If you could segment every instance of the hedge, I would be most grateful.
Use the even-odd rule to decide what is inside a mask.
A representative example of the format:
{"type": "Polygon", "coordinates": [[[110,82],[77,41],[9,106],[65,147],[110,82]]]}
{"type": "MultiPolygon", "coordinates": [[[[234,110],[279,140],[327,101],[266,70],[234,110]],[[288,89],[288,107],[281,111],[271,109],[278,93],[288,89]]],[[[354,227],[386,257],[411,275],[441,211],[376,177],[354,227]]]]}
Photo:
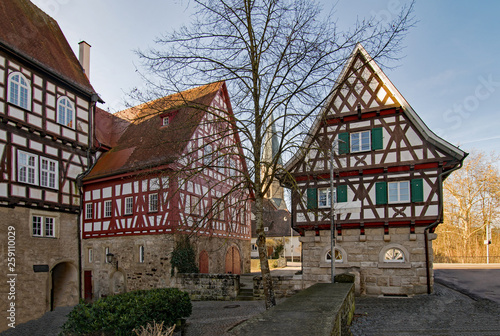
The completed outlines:
{"type": "Polygon", "coordinates": [[[187,317],[191,314],[192,310],[191,302],[187,293],[174,288],[161,288],[163,289],[140,290],[102,298],[92,304],[80,303],[69,313],[67,322],[63,326],[62,335],[92,335],[127,336],[132,335],[133,328],[139,328],[153,322],[161,323],[163,321],[166,326],[174,325],[180,318],[187,317]]]}

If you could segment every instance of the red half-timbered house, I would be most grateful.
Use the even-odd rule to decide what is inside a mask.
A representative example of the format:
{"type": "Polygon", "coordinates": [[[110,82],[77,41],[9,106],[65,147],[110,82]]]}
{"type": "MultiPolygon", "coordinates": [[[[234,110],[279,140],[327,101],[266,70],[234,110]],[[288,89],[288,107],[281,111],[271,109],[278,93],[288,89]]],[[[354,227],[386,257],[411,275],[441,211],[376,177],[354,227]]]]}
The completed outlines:
{"type": "MultiPolygon", "coordinates": [[[[2,311],[12,310],[2,319],[0,331],[31,319],[39,317],[52,308],[77,304],[79,299],[79,229],[80,196],[78,177],[87,169],[93,109],[98,98],[83,69],[56,22],[28,0],[10,0],[0,2],[0,214],[1,218],[0,235],[3,239],[1,244],[3,253],[0,263],[4,271],[0,282],[2,311]]],[[[89,46],[82,41],[81,48],[87,51],[89,46]]]]}
{"type": "Polygon", "coordinates": [[[246,168],[238,135],[233,126],[231,106],[225,83],[217,82],[166,97],[108,116],[100,110],[96,118],[97,143],[103,148],[111,148],[101,155],[89,174],[84,178],[84,213],[82,217],[82,232],[84,244],[84,265],[86,297],[98,297],[124,291],[169,285],[171,271],[169,259],[176,240],[182,235],[190,235],[196,249],[200,271],[206,273],[238,273],[249,270],[250,248],[250,217],[249,190],[242,183],[246,168]],[[105,257],[111,254],[114,258],[108,264],[105,257]]]}
{"type": "Polygon", "coordinates": [[[467,154],[434,134],[423,122],[362,46],[358,45],[343,70],[323,109],[315,121],[302,149],[286,165],[285,169],[293,175],[295,186],[292,199],[293,227],[300,232],[303,249],[303,278],[308,284],[331,281],[331,223],[330,168],[331,148],[334,143],[334,213],[336,228],[335,270],[337,274],[348,272],[355,275],[357,293],[372,295],[410,295],[429,292],[432,286],[432,253],[431,240],[435,238],[434,229],[442,220],[442,182],[453,170],[458,168],[467,154]]]}

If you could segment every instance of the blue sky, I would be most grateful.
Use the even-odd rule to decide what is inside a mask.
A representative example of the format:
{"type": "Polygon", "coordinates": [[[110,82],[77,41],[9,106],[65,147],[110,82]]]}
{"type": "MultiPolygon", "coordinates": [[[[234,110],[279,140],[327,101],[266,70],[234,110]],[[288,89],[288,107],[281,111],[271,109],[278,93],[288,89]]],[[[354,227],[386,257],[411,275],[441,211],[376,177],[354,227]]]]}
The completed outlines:
{"type": "MultiPolygon", "coordinates": [[[[495,150],[499,153],[500,141],[500,69],[495,61],[500,54],[500,38],[499,1],[428,0],[416,2],[414,15],[418,21],[417,26],[410,31],[404,42],[403,57],[383,70],[417,113],[431,129],[446,140],[468,151],[474,148],[488,152],[495,150]]],[[[177,0],[31,0],[40,8],[57,20],[76,54],[79,41],[84,40],[91,44],[91,83],[106,103],[103,107],[113,112],[123,109],[126,92],[136,86],[141,86],[141,80],[135,69],[141,65],[133,50],[153,47],[155,37],[189,22],[190,2],[177,0]]],[[[336,0],[335,14],[341,27],[349,27],[356,19],[375,15],[381,17],[394,15],[395,9],[409,2],[404,0],[336,0]]],[[[329,9],[334,1],[323,0],[325,8],[329,9]]]]}

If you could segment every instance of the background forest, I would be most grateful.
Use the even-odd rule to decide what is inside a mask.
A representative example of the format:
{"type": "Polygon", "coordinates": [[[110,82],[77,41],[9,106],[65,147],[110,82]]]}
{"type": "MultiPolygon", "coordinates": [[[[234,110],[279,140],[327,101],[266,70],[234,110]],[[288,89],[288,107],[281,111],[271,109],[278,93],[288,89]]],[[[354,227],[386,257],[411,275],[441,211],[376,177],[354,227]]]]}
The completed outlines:
{"type": "Polygon", "coordinates": [[[448,177],[444,183],[444,221],[436,230],[438,237],[433,243],[435,262],[468,263],[500,263],[500,176],[497,163],[500,157],[495,154],[488,154],[478,151],[472,151],[469,156],[465,159],[463,167],[448,177]]]}

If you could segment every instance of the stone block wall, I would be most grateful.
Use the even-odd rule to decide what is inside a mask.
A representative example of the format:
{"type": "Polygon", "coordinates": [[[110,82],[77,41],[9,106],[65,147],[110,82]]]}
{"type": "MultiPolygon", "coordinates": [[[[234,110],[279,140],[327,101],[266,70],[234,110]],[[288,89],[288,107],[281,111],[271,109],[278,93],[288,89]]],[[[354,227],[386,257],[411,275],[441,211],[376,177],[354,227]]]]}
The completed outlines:
{"type": "Polygon", "coordinates": [[[51,309],[51,304],[55,307],[76,305],[79,299],[78,280],[78,236],[77,215],[75,214],[18,207],[10,208],[0,207],[0,214],[1,221],[0,230],[0,245],[1,249],[0,268],[2,272],[0,278],[0,310],[4,312],[0,327],[0,331],[7,329],[10,321],[4,317],[11,315],[6,313],[12,303],[15,305],[14,319],[15,325],[38,318],[51,309]],[[55,237],[33,237],[31,223],[32,215],[52,217],[55,221],[55,237]],[[9,236],[15,244],[14,260],[10,260],[16,264],[8,264],[9,236]],[[10,278],[15,278],[11,286],[7,282],[10,278]],[[13,273],[17,276],[7,276],[13,273]]]}
{"type": "MultiPolygon", "coordinates": [[[[175,245],[174,235],[168,234],[158,235],[141,235],[108,237],[88,239],[83,239],[83,270],[92,272],[92,284],[93,300],[101,297],[141,289],[160,288],[174,286],[176,281],[171,277],[171,270],[170,257],[175,245]],[[112,264],[106,263],[106,248],[113,254],[118,262],[118,269],[112,264]],[[139,256],[140,252],[140,246],[144,246],[144,261],[140,262],[139,256]],[[92,260],[89,259],[89,253],[92,253],[92,260]]],[[[232,246],[236,246],[241,256],[242,273],[250,271],[250,244],[249,240],[217,238],[207,238],[204,237],[192,240],[198,257],[201,251],[207,251],[209,258],[209,273],[220,274],[225,273],[225,258],[227,250],[232,246]]]]}
{"type": "Polygon", "coordinates": [[[212,300],[217,301],[234,300],[237,296],[239,292],[240,276],[232,274],[188,274],[178,273],[175,277],[172,286],[181,290],[189,293],[191,300],[212,300]]]}
{"type": "MultiPolygon", "coordinates": [[[[355,290],[357,295],[406,295],[423,294],[427,292],[426,279],[425,241],[424,228],[417,228],[415,233],[411,235],[409,227],[404,228],[389,228],[389,234],[384,234],[383,228],[365,228],[365,235],[360,235],[360,229],[348,229],[342,231],[342,236],[338,236],[336,242],[336,248],[340,250],[343,258],[342,262],[335,262],[335,274],[349,273],[355,276],[355,290]],[[404,261],[398,261],[388,262],[384,260],[385,251],[394,248],[404,252],[404,261]]],[[[330,248],[330,230],[322,230],[317,237],[314,231],[306,231],[301,240],[303,247],[303,279],[306,287],[319,282],[331,282],[331,262],[325,258],[330,248]]],[[[429,247],[432,252],[432,244],[429,240],[429,247]]],[[[431,235],[430,239],[434,239],[436,235],[431,235]]]]}
{"type": "MultiPolygon", "coordinates": [[[[289,297],[306,288],[303,280],[302,279],[302,275],[288,275],[286,276],[273,276],[273,286],[275,297],[279,298],[282,297],[289,297]]],[[[264,299],[265,297],[264,293],[262,277],[261,276],[257,276],[253,278],[253,292],[255,298],[264,299]]]]}

